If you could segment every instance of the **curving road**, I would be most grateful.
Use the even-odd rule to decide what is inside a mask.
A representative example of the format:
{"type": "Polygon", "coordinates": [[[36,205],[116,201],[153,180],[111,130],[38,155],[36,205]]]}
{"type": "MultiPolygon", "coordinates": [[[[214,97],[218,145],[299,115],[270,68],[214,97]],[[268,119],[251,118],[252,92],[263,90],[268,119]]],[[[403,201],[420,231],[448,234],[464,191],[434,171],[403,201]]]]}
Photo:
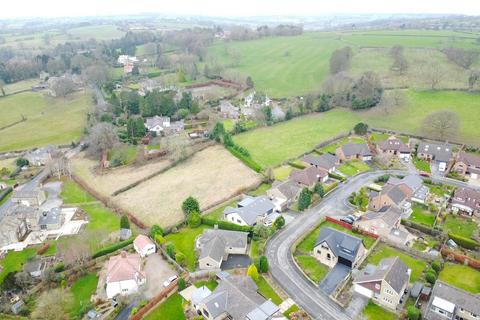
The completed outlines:
{"type": "Polygon", "coordinates": [[[406,174],[406,171],[393,170],[362,173],[339,185],[339,187],[323,199],[321,203],[296,218],[271,239],[267,242],[266,252],[269,263],[271,275],[284,290],[291,297],[314,319],[350,320],[356,317],[356,314],[351,314],[331,300],[328,295],[324,293],[317,287],[311,283],[295,265],[291,252],[291,248],[296,240],[305,234],[309,232],[311,228],[315,226],[321,218],[327,215],[345,215],[350,213],[351,209],[348,205],[348,196],[353,192],[372,181],[377,177],[384,174],[406,174]]]}

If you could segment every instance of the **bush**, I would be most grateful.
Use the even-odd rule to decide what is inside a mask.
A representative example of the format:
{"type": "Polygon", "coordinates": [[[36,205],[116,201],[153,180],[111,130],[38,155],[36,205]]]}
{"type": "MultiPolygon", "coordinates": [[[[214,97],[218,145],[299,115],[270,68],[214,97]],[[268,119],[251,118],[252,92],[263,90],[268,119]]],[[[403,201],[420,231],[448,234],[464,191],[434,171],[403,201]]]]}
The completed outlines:
{"type": "Polygon", "coordinates": [[[1,191],[0,192],[0,202],[13,190],[10,186],[5,189],[1,191]]]}
{"type": "Polygon", "coordinates": [[[131,244],[132,244],[134,239],[132,238],[121,242],[119,242],[113,245],[100,250],[94,254],[93,254],[92,258],[94,259],[108,254],[114,252],[131,244]]]}
{"type": "Polygon", "coordinates": [[[62,263],[57,263],[59,264],[55,265],[54,270],[55,273],[59,273],[64,271],[65,270],[65,266],[64,263],[60,262],[62,263]]]}
{"type": "Polygon", "coordinates": [[[197,212],[193,212],[193,213],[189,215],[187,219],[187,223],[190,228],[196,228],[200,226],[201,224],[201,215],[197,212]]]}
{"type": "Polygon", "coordinates": [[[254,281],[258,281],[259,277],[258,271],[255,265],[253,264],[251,265],[250,265],[247,271],[247,275],[251,277],[254,281]]]}
{"type": "Polygon", "coordinates": [[[16,166],[20,168],[26,166],[30,165],[29,164],[29,161],[27,159],[23,158],[18,158],[16,161],[16,166]]]}
{"type": "Polygon", "coordinates": [[[178,290],[181,291],[185,289],[186,287],[186,282],[184,278],[180,278],[178,281],[178,290]]]}
{"type": "Polygon", "coordinates": [[[166,244],[166,252],[169,257],[173,259],[175,259],[175,247],[173,243],[170,242],[166,244]]]}
{"type": "Polygon", "coordinates": [[[186,257],[185,256],[183,253],[179,252],[175,254],[175,260],[178,264],[183,266],[185,262],[186,257]]]}
{"type": "Polygon", "coordinates": [[[436,230],[422,224],[407,220],[402,219],[401,222],[403,224],[410,227],[418,230],[424,233],[426,233],[430,235],[436,235],[440,232],[436,230]]]}
{"type": "Polygon", "coordinates": [[[256,225],[253,229],[253,235],[254,239],[266,239],[270,236],[271,232],[269,228],[263,225],[256,225]]]}
{"type": "Polygon", "coordinates": [[[306,166],[300,163],[293,161],[288,162],[289,165],[295,168],[300,169],[305,169],[306,167],[306,166]]]}
{"type": "Polygon", "coordinates": [[[442,263],[440,261],[436,260],[437,261],[433,261],[431,265],[432,269],[434,269],[437,274],[439,274],[439,273],[443,268],[442,263]]]}
{"type": "Polygon", "coordinates": [[[187,216],[194,212],[200,212],[200,208],[198,200],[197,200],[191,196],[189,196],[182,204],[182,210],[184,213],[187,216]]]}
{"type": "Polygon", "coordinates": [[[390,176],[391,175],[385,174],[383,175],[382,175],[374,180],[375,183],[385,183],[389,180],[390,176]]]}
{"type": "Polygon", "coordinates": [[[249,226],[242,226],[231,223],[227,221],[211,219],[210,218],[202,217],[201,220],[202,224],[210,226],[213,226],[217,225],[219,229],[230,230],[235,231],[250,232],[254,229],[253,228],[249,226]]]}
{"type": "Polygon", "coordinates": [[[158,234],[155,237],[155,241],[156,241],[158,245],[163,246],[166,242],[166,240],[162,235],[158,234]]]}
{"type": "Polygon", "coordinates": [[[407,311],[408,319],[411,320],[419,320],[420,318],[420,310],[414,306],[412,305],[411,305],[407,307],[407,311]]]}
{"type": "Polygon", "coordinates": [[[122,215],[121,217],[120,224],[120,228],[123,229],[130,229],[130,223],[127,215],[122,215]]]}
{"type": "Polygon", "coordinates": [[[433,272],[429,272],[425,274],[425,278],[427,282],[433,285],[435,282],[437,278],[436,274],[433,272]]]}
{"type": "Polygon", "coordinates": [[[261,256],[259,260],[258,267],[259,265],[258,271],[261,273],[267,273],[269,269],[268,261],[266,257],[267,256],[261,256]]]}
{"type": "Polygon", "coordinates": [[[479,247],[480,247],[480,243],[472,239],[466,238],[456,234],[450,233],[447,235],[458,244],[464,248],[468,249],[475,250],[479,247]]]}
{"type": "Polygon", "coordinates": [[[151,237],[155,239],[156,236],[159,235],[163,236],[164,235],[164,231],[163,230],[160,226],[155,224],[151,227],[150,232],[151,237]]]}
{"type": "Polygon", "coordinates": [[[329,173],[329,177],[337,180],[344,181],[345,179],[346,178],[338,174],[334,173],[329,173]]]}
{"type": "Polygon", "coordinates": [[[137,307],[133,307],[131,310],[131,311],[130,315],[134,315],[138,312],[139,308],[137,307]]]}
{"type": "Polygon", "coordinates": [[[285,224],[285,220],[283,216],[280,216],[275,220],[274,225],[276,230],[279,230],[283,228],[285,224]]]}
{"type": "Polygon", "coordinates": [[[225,148],[227,148],[227,149],[232,155],[236,157],[253,170],[257,172],[261,172],[262,168],[261,166],[248,156],[246,156],[236,149],[230,146],[225,148]]]}
{"type": "Polygon", "coordinates": [[[354,130],[355,134],[360,135],[365,135],[367,133],[368,129],[368,125],[364,123],[360,122],[354,126],[354,130]]]}
{"type": "Polygon", "coordinates": [[[314,192],[320,196],[322,198],[324,197],[325,193],[325,191],[323,185],[319,182],[317,183],[316,183],[314,188],[314,192]]]}
{"type": "Polygon", "coordinates": [[[304,188],[301,192],[299,197],[298,204],[298,209],[301,211],[303,211],[309,207],[311,203],[312,197],[311,191],[307,188],[304,188]]]}

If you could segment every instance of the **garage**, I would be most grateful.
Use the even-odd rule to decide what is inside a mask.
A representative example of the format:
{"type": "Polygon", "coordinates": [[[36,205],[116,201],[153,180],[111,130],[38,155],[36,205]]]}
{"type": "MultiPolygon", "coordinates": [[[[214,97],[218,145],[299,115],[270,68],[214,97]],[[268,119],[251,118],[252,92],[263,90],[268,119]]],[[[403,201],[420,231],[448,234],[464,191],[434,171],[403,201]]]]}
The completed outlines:
{"type": "Polygon", "coordinates": [[[352,266],[352,262],[349,260],[345,258],[341,257],[338,258],[338,263],[340,263],[347,266],[351,268],[352,266]]]}

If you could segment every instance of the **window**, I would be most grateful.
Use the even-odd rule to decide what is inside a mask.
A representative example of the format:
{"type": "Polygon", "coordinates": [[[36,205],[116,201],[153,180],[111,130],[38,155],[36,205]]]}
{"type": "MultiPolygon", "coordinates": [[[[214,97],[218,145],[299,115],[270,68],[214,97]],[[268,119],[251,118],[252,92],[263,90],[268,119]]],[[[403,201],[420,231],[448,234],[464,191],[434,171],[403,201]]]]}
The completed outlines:
{"type": "MultiPolygon", "coordinates": [[[[237,223],[241,223],[241,220],[239,219],[237,219],[237,223]]],[[[233,222],[233,219],[232,220],[233,222]]]]}
{"type": "Polygon", "coordinates": [[[330,253],[327,253],[327,259],[330,260],[331,258],[331,257],[330,253]]]}
{"type": "Polygon", "coordinates": [[[209,314],[207,310],[203,309],[202,311],[205,317],[208,318],[209,318],[209,314]]]}
{"type": "Polygon", "coordinates": [[[375,289],[378,290],[380,290],[380,284],[376,283],[375,285],[375,289]]]}

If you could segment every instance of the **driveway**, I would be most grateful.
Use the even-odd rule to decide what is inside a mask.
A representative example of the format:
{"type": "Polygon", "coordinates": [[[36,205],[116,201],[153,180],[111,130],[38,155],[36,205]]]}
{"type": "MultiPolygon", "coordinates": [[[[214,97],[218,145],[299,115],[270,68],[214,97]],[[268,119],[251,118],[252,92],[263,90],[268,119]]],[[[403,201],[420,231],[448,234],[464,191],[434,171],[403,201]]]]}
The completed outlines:
{"type": "Polygon", "coordinates": [[[351,270],[351,268],[347,266],[340,263],[337,263],[327,274],[321,282],[319,286],[323,291],[329,295],[334,292],[337,287],[345,278],[351,270]]]}
{"type": "Polygon", "coordinates": [[[41,205],[41,209],[44,211],[48,211],[54,208],[61,207],[63,203],[62,198],[61,200],[60,195],[62,187],[62,182],[51,182],[44,184],[42,189],[47,193],[47,198],[45,202],[41,205]]]}
{"type": "Polygon", "coordinates": [[[238,268],[247,268],[252,264],[252,260],[248,255],[230,254],[227,260],[223,261],[221,266],[221,270],[228,270],[238,268]]]}
{"type": "Polygon", "coordinates": [[[353,319],[357,318],[358,315],[360,315],[367,304],[369,299],[368,298],[357,293],[353,293],[352,299],[351,300],[348,306],[345,310],[348,315],[353,319]]]}
{"type": "Polygon", "coordinates": [[[159,254],[155,253],[147,257],[144,271],[146,275],[147,281],[143,293],[146,299],[151,299],[163,290],[163,283],[170,277],[177,274],[167,261],[164,260],[159,254]]]}

